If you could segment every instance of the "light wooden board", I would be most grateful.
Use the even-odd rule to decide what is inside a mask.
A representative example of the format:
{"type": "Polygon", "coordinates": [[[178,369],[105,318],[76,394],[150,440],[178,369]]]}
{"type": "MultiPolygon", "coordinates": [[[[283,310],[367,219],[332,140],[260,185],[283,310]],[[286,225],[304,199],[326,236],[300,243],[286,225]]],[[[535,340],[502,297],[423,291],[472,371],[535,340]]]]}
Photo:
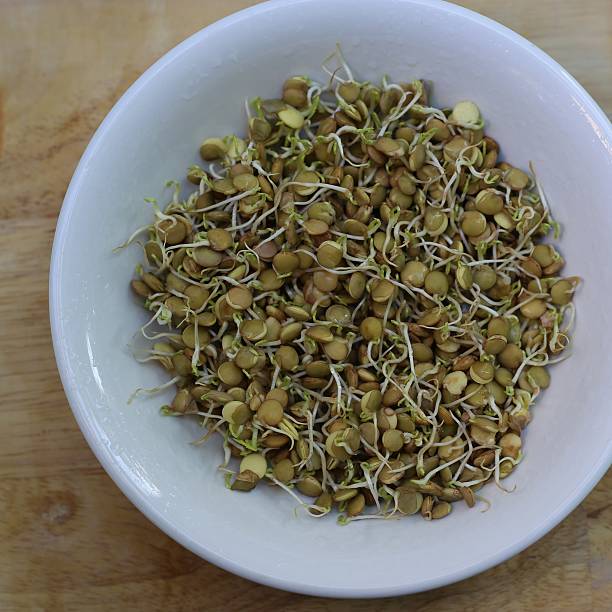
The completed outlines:
{"type": "MultiPolygon", "coordinates": [[[[250,4],[249,0],[0,0],[0,390],[0,610],[270,610],[447,610],[611,610],[612,593],[612,474],[608,474],[582,505],[554,531],[511,561],[460,584],[414,596],[377,602],[348,602],[302,597],[262,587],[226,573],[187,552],[148,522],[118,490],[96,461],[77,428],[60,385],[51,348],[47,309],[48,262],[55,223],[70,176],[94,129],[128,85],[158,57],[188,35],[215,20],[250,4]]],[[[608,0],[469,0],[461,3],[509,25],[543,48],[575,75],[608,113],[612,113],[612,2],[608,0]]]]}

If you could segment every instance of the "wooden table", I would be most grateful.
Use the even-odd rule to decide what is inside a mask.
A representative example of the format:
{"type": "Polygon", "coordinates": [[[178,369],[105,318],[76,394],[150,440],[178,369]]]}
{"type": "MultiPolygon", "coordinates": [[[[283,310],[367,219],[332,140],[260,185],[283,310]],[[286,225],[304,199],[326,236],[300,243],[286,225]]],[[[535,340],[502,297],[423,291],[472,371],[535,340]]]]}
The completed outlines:
{"type": "MultiPolygon", "coordinates": [[[[147,521],[116,488],[89,450],[73,418],[60,385],[51,346],[47,309],[48,262],[56,220],[71,173],[96,127],[120,95],[149,64],[188,35],[220,17],[252,4],[247,0],[0,0],[0,389],[0,610],[17,610],[301,610],[460,610],[610,610],[612,605],[612,472],[605,478],[577,510],[546,537],[510,561],[479,576],[439,590],[393,600],[349,602],[302,597],[263,587],[226,573],[186,551],[147,521]]],[[[608,113],[612,113],[612,6],[611,0],[467,0],[461,3],[502,22],[541,46],[573,73],[608,113]]]]}

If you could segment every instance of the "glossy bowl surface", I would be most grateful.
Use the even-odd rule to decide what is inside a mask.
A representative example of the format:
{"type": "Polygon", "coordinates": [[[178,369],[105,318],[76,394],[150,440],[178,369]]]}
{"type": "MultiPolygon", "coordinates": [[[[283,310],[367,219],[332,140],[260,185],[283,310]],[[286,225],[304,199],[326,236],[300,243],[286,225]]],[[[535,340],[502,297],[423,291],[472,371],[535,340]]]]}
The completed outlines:
{"type": "Polygon", "coordinates": [[[509,558],[541,537],[576,507],[609,467],[611,459],[612,333],[608,300],[612,295],[612,276],[607,269],[612,257],[612,129],[603,112],[567,72],[534,45],[499,24],[455,5],[427,0],[282,0],[254,6],[200,31],[158,60],[121,98],[98,129],[75,171],[58,222],[51,264],[50,305],[54,346],[64,387],[78,423],[97,457],[121,489],[153,522],[184,546],[223,568],[264,584],[303,593],[344,597],[390,596],[434,588],[473,575],[509,558]],[[157,368],[137,364],[126,347],[146,317],[129,293],[128,284],[140,255],[137,246],[115,255],[112,249],[152,217],[143,196],[164,197],[164,181],[184,176],[187,167],[197,161],[198,146],[204,137],[244,130],[244,99],[275,96],[287,75],[308,74],[324,78],[319,66],[338,41],[358,78],[376,80],[385,72],[402,81],[421,77],[433,82],[433,100],[441,106],[472,98],[481,107],[489,133],[501,143],[505,158],[522,167],[532,160],[556,216],[565,229],[560,248],[568,262],[566,274],[579,274],[586,280],[576,299],[578,314],[573,358],[553,368],[553,384],[534,408],[534,419],[525,436],[525,460],[506,484],[517,487],[511,495],[488,485],[482,492],[493,504],[486,514],[457,505],[449,519],[427,523],[417,518],[395,521],[363,521],[341,528],[331,516],[317,521],[294,511],[295,502],[278,490],[262,487],[247,496],[228,491],[217,468],[221,458],[218,440],[198,448],[187,443],[202,434],[197,425],[184,419],[161,418],[157,408],[168,396],[125,402],[136,386],[155,386],[165,379],[157,368]]]}

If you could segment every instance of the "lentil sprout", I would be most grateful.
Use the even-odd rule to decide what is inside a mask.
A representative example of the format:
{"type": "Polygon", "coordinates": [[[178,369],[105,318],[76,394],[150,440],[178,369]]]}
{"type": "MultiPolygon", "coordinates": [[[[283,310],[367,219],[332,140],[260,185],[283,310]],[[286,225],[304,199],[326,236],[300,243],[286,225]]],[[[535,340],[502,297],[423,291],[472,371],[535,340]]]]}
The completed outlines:
{"type": "Polygon", "coordinates": [[[559,276],[565,262],[554,246],[541,240],[557,227],[535,177],[499,159],[499,144],[484,133],[484,122],[476,103],[462,100],[453,109],[432,107],[424,81],[394,83],[385,77],[379,85],[355,80],[339,51],[322,66],[330,79],[326,86],[299,75],[285,80],[280,99],[254,99],[248,106],[248,135],[207,138],[199,148],[204,164],[190,168],[187,177],[193,188],[184,200],[178,189],[163,210],[155,206],[155,220],[127,241],[146,233],[145,260],[131,286],[152,317],[141,332],[154,343],[142,361],[158,361],[172,379],[151,392],[176,386],[176,395],[163,414],[195,416],[208,431],[222,436],[226,456],[221,467],[231,490],[250,491],[264,479],[292,495],[313,517],[339,510],[339,522],[417,514],[429,520],[446,517],[457,500],[473,508],[483,484],[508,477],[522,457],[522,432],[530,421],[533,402],[551,382],[547,366],[558,361],[568,345],[574,310],[571,299],[580,279],[559,276]],[[338,69],[327,66],[335,58],[338,69]]]}

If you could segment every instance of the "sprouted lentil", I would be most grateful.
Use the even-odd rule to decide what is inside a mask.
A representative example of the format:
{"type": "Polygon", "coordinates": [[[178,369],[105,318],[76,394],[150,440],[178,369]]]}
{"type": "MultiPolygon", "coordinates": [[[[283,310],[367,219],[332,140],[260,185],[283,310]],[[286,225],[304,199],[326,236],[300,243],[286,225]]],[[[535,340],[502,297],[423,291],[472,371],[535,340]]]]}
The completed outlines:
{"type": "Polygon", "coordinates": [[[145,234],[144,263],[131,286],[152,316],[141,332],[154,343],[141,361],[156,361],[171,374],[171,381],[149,392],[177,386],[176,395],[164,415],[194,415],[209,432],[221,434],[226,454],[221,468],[231,489],[248,492],[265,479],[292,495],[313,517],[338,509],[340,522],[418,514],[428,520],[446,517],[457,500],[474,507],[482,484],[507,477],[522,458],[521,434],[530,421],[533,402],[551,382],[546,366],[560,360],[569,338],[574,312],[571,300],[579,279],[559,277],[564,261],[553,245],[540,241],[557,227],[535,177],[499,159],[499,143],[484,134],[481,113],[476,103],[464,100],[451,109],[431,107],[424,82],[392,83],[386,76],[380,85],[356,81],[339,50],[322,65],[329,77],[327,87],[300,75],[285,80],[281,99],[256,99],[247,105],[249,135],[206,138],[199,150],[205,165],[190,167],[187,178],[196,188],[183,200],[176,183],[173,200],[162,210],[155,204],[154,223],[135,232],[128,243],[145,234]],[[230,457],[240,458],[238,471],[231,469],[230,457]]]}

